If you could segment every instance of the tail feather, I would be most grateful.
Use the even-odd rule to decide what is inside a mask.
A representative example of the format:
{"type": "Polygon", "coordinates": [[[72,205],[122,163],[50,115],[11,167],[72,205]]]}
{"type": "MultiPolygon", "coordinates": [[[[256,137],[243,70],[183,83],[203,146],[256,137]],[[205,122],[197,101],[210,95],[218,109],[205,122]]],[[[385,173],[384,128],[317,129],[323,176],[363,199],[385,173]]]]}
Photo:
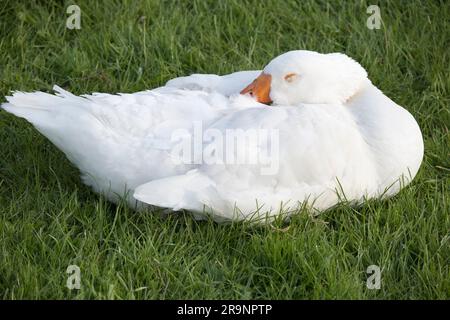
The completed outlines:
{"type": "Polygon", "coordinates": [[[28,92],[14,91],[11,96],[6,96],[7,103],[2,103],[1,108],[8,112],[20,117],[24,118],[38,127],[44,127],[52,123],[51,119],[55,117],[62,106],[74,105],[75,104],[80,105],[80,99],[85,100],[85,99],[76,96],[56,85],[52,88],[57,94],[55,95],[39,91],[33,92],[28,92]]]}
{"type": "Polygon", "coordinates": [[[97,142],[101,138],[101,127],[96,119],[92,115],[89,109],[89,101],[85,98],[76,96],[68,92],[57,86],[53,86],[57,95],[41,92],[24,92],[16,91],[10,96],[5,97],[8,102],[1,105],[4,110],[17,116],[25,119],[32,124],[41,133],[66,154],[70,161],[77,165],[83,172],[89,172],[91,167],[97,163],[104,155],[105,151],[100,149],[97,142]],[[90,153],[85,151],[90,149],[90,153]]]}

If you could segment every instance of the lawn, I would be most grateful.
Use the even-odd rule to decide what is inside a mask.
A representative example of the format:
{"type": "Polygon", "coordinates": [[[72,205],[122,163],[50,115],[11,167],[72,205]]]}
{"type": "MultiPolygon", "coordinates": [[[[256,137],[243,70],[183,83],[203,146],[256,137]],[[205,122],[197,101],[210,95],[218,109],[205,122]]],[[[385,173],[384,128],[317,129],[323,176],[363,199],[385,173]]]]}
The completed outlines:
{"type": "Polygon", "coordinates": [[[450,7],[446,1],[180,1],[42,1],[2,0],[0,6],[0,103],[11,90],[50,91],[54,83],[76,94],[94,92],[133,92],[160,86],[173,77],[195,73],[224,73],[260,68],[280,53],[295,49],[305,49],[323,52],[344,52],[357,60],[366,68],[373,83],[415,116],[422,130],[425,142],[425,158],[415,181],[393,198],[386,201],[371,201],[358,208],[341,205],[314,218],[302,211],[295,215],[288,225],[279,224],[255,227],[247,223],[217,224],[211,221],[197,222],[187,212],[163,218],[154,212],[135,213],[124,205],[112,205],[81,183],[78,172],[62,154],[27,122],[0,110],[0,298],[7,299],[229,299],[450,299],[450,145],[449,78],[450,7]],[[81,29],[66,29],[66,7],[75,3],[81,8],[81,29]],[[381,29],[367,29],[367,6],[376,3],[381,7],[381,29]],[[66,287],[68,265],[80,266],[82,288],[70,290],[66,287]],[[370,264],[381,267],[381,289],[369,289],[366,284],[370,264]]]}

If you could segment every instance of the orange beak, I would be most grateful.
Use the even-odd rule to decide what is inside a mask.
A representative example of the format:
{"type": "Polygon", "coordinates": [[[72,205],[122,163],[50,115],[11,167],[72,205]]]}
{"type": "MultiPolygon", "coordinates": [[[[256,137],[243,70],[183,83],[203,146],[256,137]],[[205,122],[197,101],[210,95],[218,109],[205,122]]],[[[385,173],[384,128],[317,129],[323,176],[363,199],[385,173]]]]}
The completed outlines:
{"type": "Polygon", "coordinates": [[[272,103],[270,96],[271,82],[272,76],[268,74],[261,73],[254,81],[240,92],[240,94],[245,94],[249,93],[251,97],[255,97],[258,102],[266,104],[272,103]]]}

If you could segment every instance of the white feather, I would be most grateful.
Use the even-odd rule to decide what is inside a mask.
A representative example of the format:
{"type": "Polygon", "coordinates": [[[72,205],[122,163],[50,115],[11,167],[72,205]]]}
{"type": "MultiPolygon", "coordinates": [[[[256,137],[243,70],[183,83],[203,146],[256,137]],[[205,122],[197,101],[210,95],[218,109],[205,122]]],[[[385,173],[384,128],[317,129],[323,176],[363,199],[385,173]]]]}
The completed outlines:
{"type": "Polygon", "coordinates": [[[352,202],[360,202],[367,198],[394,195],[402,186],[398,180],[404,177],[408,183],[417,173],[423,156],[423,142],[420,130],[415,120],[407,111],[390,100],[367,79],[365,70],[355,61],[342,54],[325,55],[303,51],[298,51],[285,54],[273,60],[263,71],[272,75],[271,99],[275,101],[273,106],[266,106],[238,93],[261,72],[257,71],[240,72],[225,76],[207,75],[195,75],[170,80],[165,87],[129,94],[113,94],[95,93],[91,95],[77,96],[55,86],[56,95],[39,92],[28,93],[14,92],[2,106],[5,110],[26,119],[63,151],[80,170],[84,182],[98,192],[104,193],[113,201],[126,194],[130,205],[155,205],[175,210],[186,209],[202,214],[211,213],[218,219],[245,219],[256,216],[274,216],[283,210],[291,212],[302,204],[321,211],[338,203],[342,197],[352,202]],[[225,152],[235,160],[245,151],[252,159],[270,154],[276,145],[279,163],[261,161],[245,163],[221,161],[220,149],[224,147],[220,140],[201,140],[202,163],[180,163],[174,160],[172,152],[177,142],[172,139],[175,131],[183,129],[187,137],[194,137],[195,123],[224,137],[229,131],[250,130],[278,133],[277,140],[268,142],[268,137],[257,139],[252,149],[245,143],[225,152]],[[294,80],[285,81],[286,73],[299,74],[294,80]],[[263,173],[272,164],[276,170],[263,173]],[[204,163],[206,158],[215,161],[204,163]]]}

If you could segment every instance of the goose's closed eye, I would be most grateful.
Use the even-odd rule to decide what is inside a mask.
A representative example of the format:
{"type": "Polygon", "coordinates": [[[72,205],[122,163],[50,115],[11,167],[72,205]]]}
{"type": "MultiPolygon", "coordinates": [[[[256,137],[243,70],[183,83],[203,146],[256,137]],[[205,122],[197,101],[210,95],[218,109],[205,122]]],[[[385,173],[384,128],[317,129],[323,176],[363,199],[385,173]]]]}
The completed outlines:
{"type": "Polygon", "coordinates": [[[294,73],[289,73],[285,75],[284,78],[287,82],[292,82],[297,78],[298,74],[294,73]]]}

